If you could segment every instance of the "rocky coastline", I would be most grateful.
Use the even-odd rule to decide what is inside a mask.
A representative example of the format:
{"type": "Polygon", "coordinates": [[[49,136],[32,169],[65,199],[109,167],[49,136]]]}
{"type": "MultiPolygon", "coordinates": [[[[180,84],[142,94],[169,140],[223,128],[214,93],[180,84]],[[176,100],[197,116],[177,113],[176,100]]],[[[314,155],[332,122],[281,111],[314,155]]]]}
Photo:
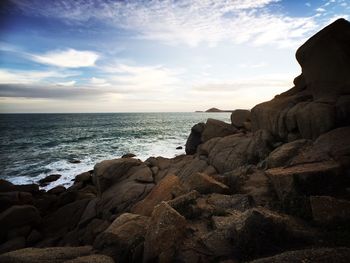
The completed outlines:
{"type": "MultiPolygon", "coordinates": [[[[122,262],[227,262],[349,262],[350,252],[350,22],[340,18],[313,36],[297,50],[296,57],[302,69],[302,74],[294,79],[294,87],[269,101],[257,105],[251,110],[237,110],[232,112],[231,123],[211,119],[193,126],[186,144],[186,154],[173,158],[151,157],[143,162],[131,155],[118,159],[106,160],[96,164],[93,170],[76,175],[72,187],[58,186],[48,191],[40,190],[39,184],[15,185],[0,179],[0,262],[56,262],[84,263],[91,262],[103,263],[122,262]]],[[[53,175],[39,183],[46,186],[60,175],[53,175]]]]}

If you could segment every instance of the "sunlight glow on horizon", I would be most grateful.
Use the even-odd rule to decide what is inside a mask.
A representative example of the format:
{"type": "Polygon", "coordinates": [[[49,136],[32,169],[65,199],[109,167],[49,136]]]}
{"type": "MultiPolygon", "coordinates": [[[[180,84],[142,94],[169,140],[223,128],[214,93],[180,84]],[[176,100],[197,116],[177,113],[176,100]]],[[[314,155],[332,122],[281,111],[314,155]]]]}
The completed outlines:
{"type": "Polygon", "coordinates": [[[177,112],[204,110],[213,107],[223,109],[250,108],[259,103],[271,99],[276,95],[293,87],[293,79],[301,73],[294,54],[298,46],[323,27],[340,17],[349,18],[350,2],[346,0],[293,1],[289,0],[240,0],[234,1],[216,0],[142,1],[118,2],[102,0],[70,1],[66,0],[10,0],[0,12],[3,22],[0,28],[0,113],[13,112],[150,112],[164,111],[177,112]]]}

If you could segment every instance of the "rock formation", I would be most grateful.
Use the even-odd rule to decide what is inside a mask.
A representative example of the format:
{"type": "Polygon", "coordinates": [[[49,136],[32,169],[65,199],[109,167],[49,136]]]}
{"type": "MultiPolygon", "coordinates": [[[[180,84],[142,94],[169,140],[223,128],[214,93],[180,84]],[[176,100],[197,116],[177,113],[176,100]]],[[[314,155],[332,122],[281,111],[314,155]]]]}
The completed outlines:
{"type": "Polygon", "coordinates": [[[341,18],[319,32],[297,50],[297,59],[302,68],[302,74],[294,80],[295,87],[277,96],[270,101],[255,106],[251,111],[243,110],[232,111],[231,124],[211,119],[206,122],[194,125],[186,145],[186,154],[174,158],[152,157],[143,162],[132,157],[108,160],[96,164],[93,170],[77,175],[72,186],[66,189],[61,186],[48,191],[40,190],[38,185],[15,185],[0,179],[0,262],[170,262],[348,262],[350,257],[350,109],[350,23],[341,18]]]}

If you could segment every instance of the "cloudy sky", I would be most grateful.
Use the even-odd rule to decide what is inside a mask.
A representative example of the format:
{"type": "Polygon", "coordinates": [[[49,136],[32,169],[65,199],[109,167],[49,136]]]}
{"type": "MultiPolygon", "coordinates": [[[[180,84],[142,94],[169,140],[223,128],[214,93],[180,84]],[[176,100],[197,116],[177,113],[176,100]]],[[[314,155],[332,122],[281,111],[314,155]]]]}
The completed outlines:
{"type": "Polygon", "coordinates": [[[312,0],[308,1],[284,0],[190,0],[136,1],[88,0],[4,0],[0,5],[0,112],[108,112],[191,111],[217,107],[224,109],[249,108],[260,102],[271,99],[275,95],[292,87],[293,78],[300,73],[300,68],[295,59],[295,49],[321,28],[340,17],[350,18],[350,0],[312,0]]]}

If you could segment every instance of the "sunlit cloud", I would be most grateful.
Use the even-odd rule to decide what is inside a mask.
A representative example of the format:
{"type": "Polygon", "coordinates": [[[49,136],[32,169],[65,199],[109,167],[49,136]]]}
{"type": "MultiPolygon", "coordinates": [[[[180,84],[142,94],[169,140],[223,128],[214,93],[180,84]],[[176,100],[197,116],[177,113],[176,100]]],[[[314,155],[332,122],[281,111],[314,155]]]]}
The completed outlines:
{"type": "Polygon", "coordinates": [[[76,72],[66,72],[50,70],[43,71],[25,70],[18,70],[0,69],[0,84],[23,84],[38,83],[38,82],[47,80],[51,78],[63,78],[78,75],[76,74],[80,74],[76,72]]]}
{"type": "Polygon", "coordinates": [[[165,67],[161,65],[151,66],[134,66],[123,64],[116,64],[103,67],[104,72],[109,73],[108,82],[117,87],[126,91],[145,92],[163,92],[179,84],[180,82],[179,76],[183,73],[181,69],[172,69],[165,67]]]}
{"type": "MultiPolygon", "coordinates": [[[[292,85],[293,76],[290,74],[270,74],[268,75],[257,76],[253,77],[244,79],[237,79],[222,81],[224,80],[204,80],[203,83],[198,83],[194,84],[193,88],[193,92],[200,93],[209,93],[213,92],[216,93],[219,91],[225,93],[235,92],[239,90],[250,90],[248,89],[256,90],[258,89],[267,91],[266,89],[272,88],[287,89],[293,86],[292,85]]],[[[251,95],[255,96],[254,94],[251,95]]]]}
{"type": "Polygon", "coordinates": [[[54,1],[54,3],[44,1],[12,0],[24,11],[50,17],[56,17],[70,23],[74,22],[81,23],[92,19],[96,19],[123,29],[133,30],[137,37],[146,39],[162,41],[171,44],[185,43],[190,46],[195,46],[203,42],[212,46],[221,41],[227,40],[237,43],[251,42],[256,45],[275,44],[281,44],[282,47],[294,45],[296,41],[301,41],[307,33],[318,27],[314,17],[291,17],[270,11],[269,7],[280,2],[279,0],[246,0],[228,1],[224,0],[210,1],[197,0],[191,1],[187,0],[173,1],[140,1],[126,2],[120,1],[116,2],[102,1],[54,1]],[[298,31],[297,35],[292,33],[298,31]]]}
{"type": "Polygon", "coordinates": [[[81,51],[73,49],[69,49],[65,50],[61,50],[51,51],[44,54],[29,54],[29,58],[39,63],[56,66],[60,67],[71,68],[89,67],[94,66],[96,61],[99,57],[98,53],[91,51],[81,51]]]}

